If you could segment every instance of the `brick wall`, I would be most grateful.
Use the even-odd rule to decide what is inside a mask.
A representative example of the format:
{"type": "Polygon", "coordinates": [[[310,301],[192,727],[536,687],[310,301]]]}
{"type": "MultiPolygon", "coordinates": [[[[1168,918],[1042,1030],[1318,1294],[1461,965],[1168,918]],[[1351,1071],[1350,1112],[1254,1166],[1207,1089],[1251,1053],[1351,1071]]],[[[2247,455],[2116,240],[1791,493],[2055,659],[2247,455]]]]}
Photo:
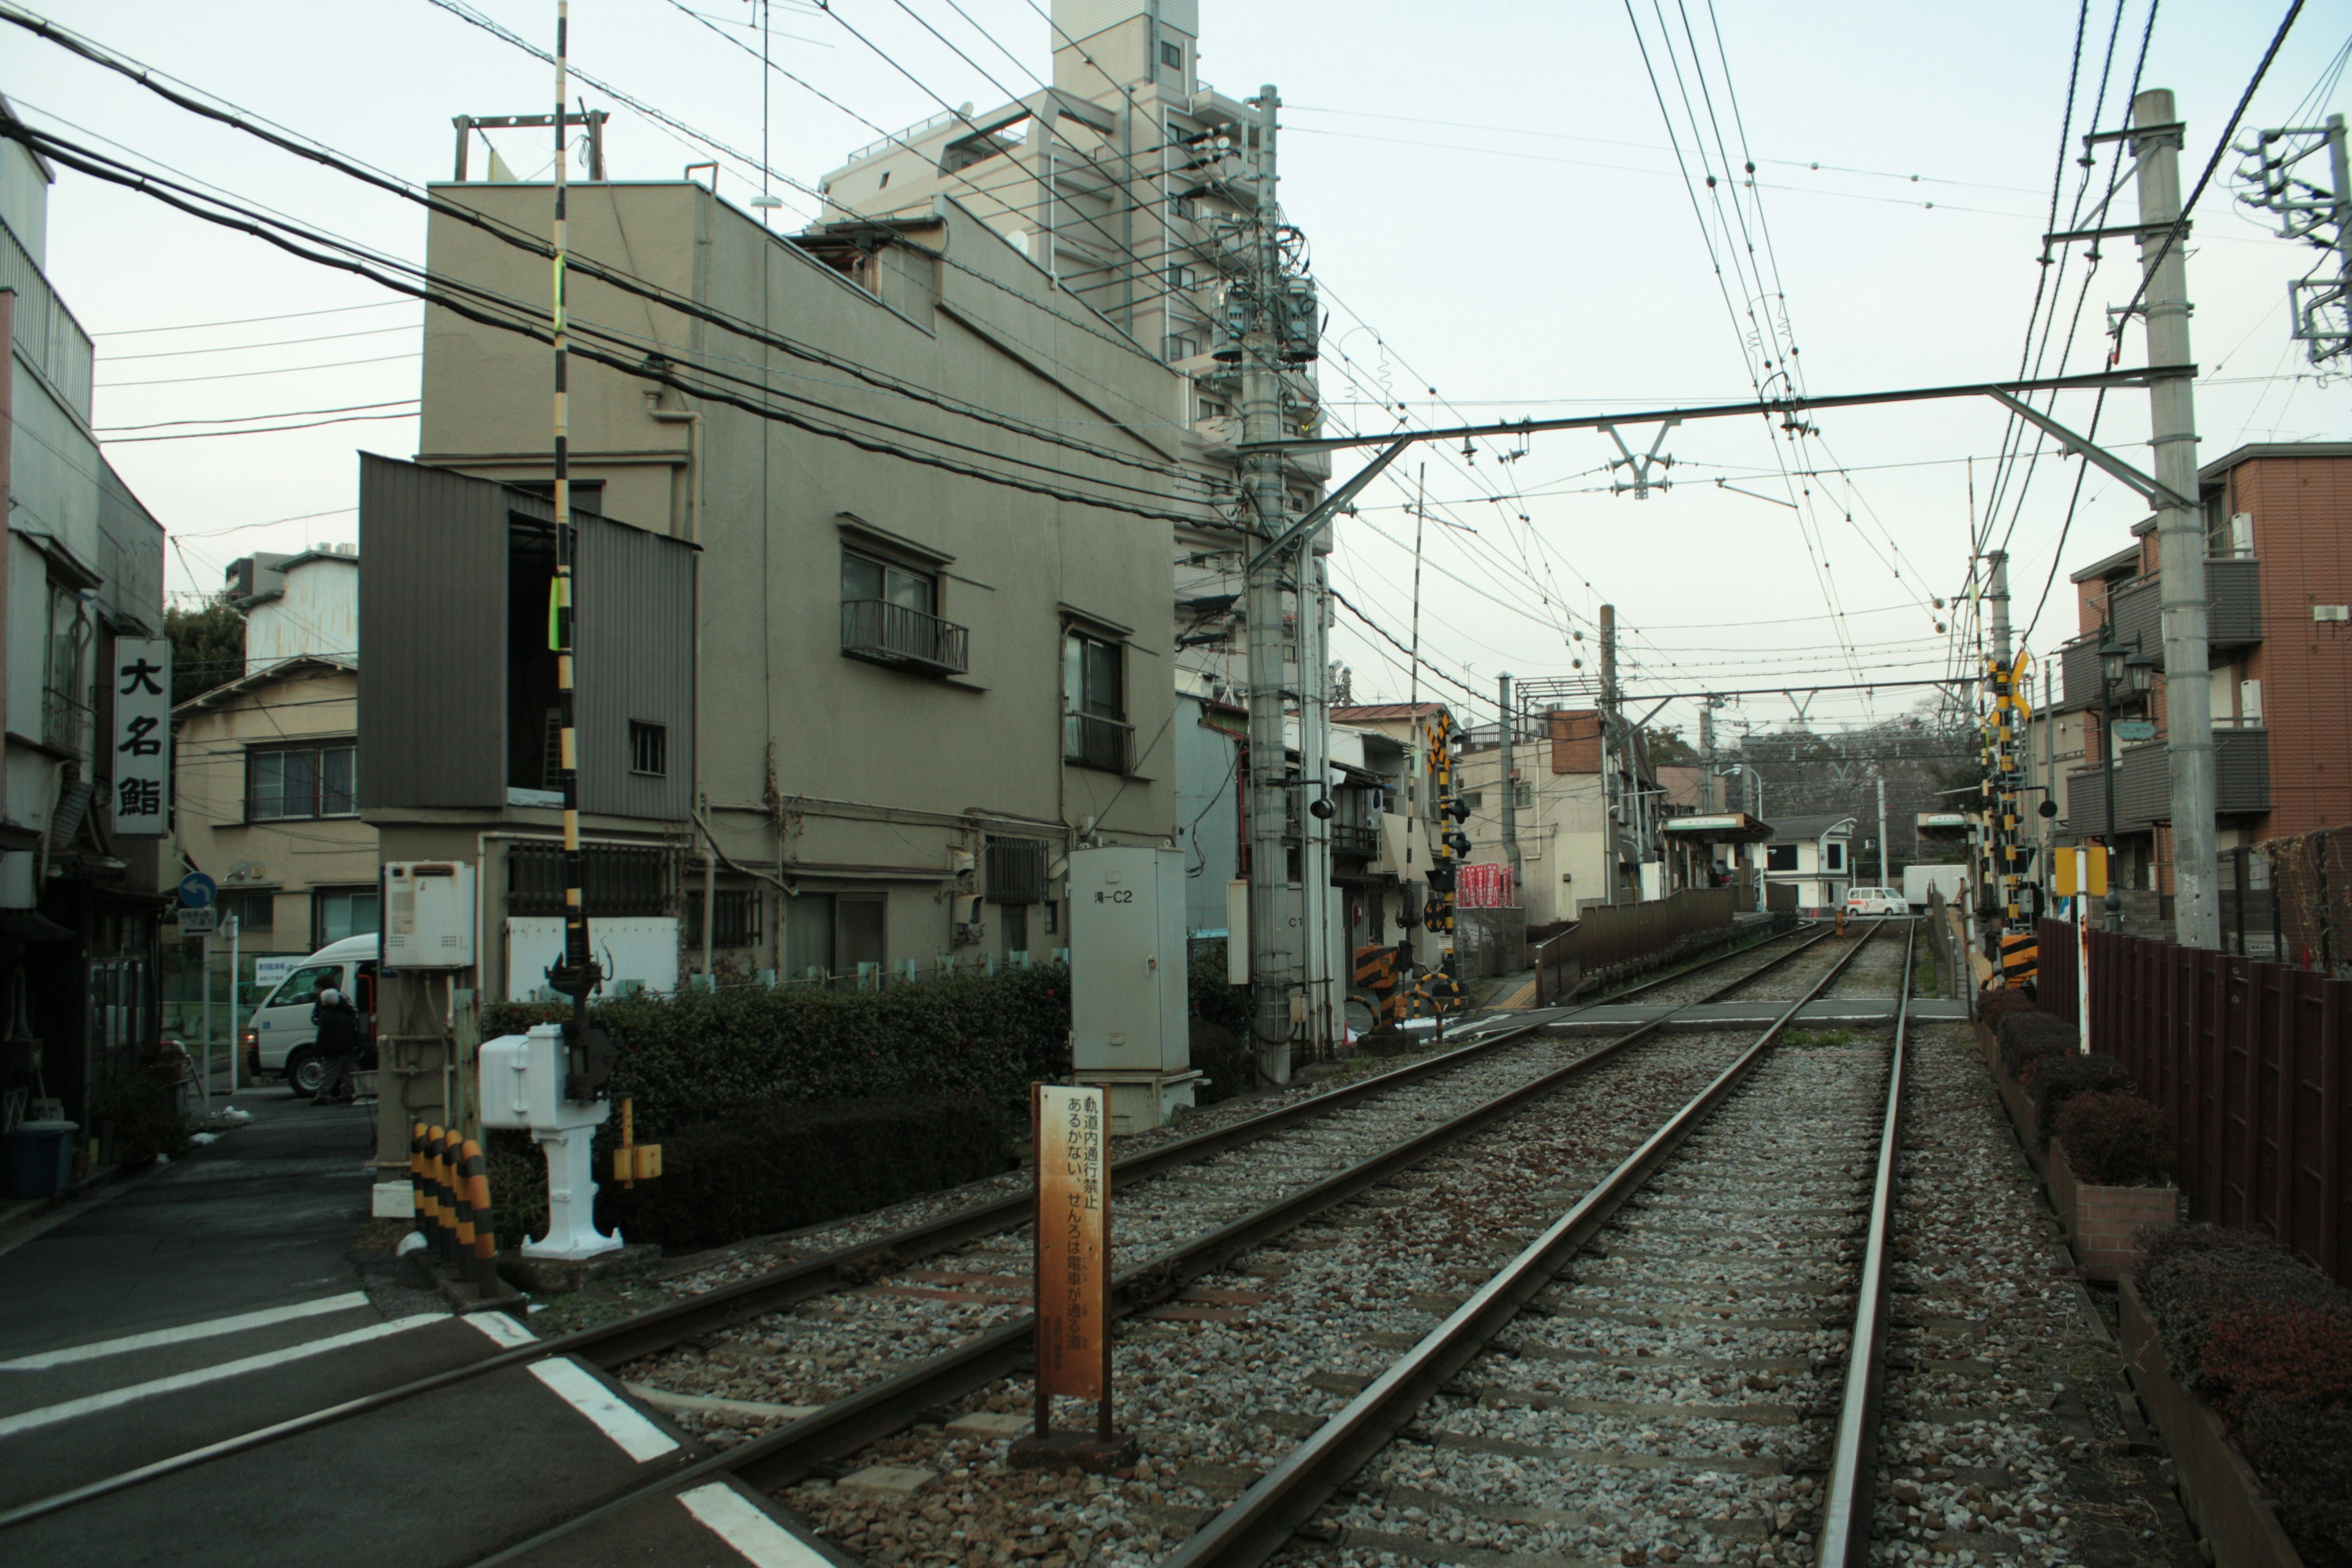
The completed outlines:
{"type": "Polygon", "coordinates": [[[2239,465],[2228,476],[2231,511],[2251,513],[2262,585],[2263,641],[2246,659],[2245,676],[2262,681],[2264,719],[2270,732],[2273,808],[2255,837],[2285,837],[2352,822],[2352,625],[2312,621],[2313,605],[2352,603],[2352,457],[2259,457],[2239,465]]]}

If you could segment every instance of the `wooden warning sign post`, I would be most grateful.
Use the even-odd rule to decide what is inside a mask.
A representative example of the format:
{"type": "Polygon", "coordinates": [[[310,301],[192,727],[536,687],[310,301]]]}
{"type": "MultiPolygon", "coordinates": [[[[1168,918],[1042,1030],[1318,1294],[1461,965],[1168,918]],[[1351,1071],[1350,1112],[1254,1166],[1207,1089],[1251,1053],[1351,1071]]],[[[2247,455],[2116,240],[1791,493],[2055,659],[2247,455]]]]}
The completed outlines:
{"type": "Polygon", "coordinates": [[[1114,1431],[1110,1342],[1110,1171],[1107,1094],[1104,1089],[1034,1084],[1032,1093],[1036,1208],[1034,1230],[1035,1409],[1034,1432],[1011,1446],[1010,1459],[1017,1467],[1108,1469],[1132,1461],[1136,1445],[1114,1431]],[[1057,1396],[1093,1398],[1098,1406],[1095,1431],[1056,1434],[1052,1427],[1052,1401],[1057,1396]]]}

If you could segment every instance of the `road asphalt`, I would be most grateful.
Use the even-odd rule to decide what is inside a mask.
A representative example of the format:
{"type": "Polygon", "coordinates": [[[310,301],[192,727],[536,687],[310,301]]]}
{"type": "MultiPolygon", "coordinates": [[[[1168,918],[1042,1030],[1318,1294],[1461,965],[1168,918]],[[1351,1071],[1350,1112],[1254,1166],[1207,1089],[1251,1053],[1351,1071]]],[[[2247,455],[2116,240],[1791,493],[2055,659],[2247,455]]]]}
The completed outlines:
{"type": "MultiPolygon", "coordinates": [[[[317,1108],[270,1087],[236,1098],[254,1120],[7,1250],[0,1263],[0,1512],[325,1406],[482,1359],[532,1338],[524,1323],[499,1314],[453,1317],[432,1294],[401,1287],[383,1261],[354,1250],[368,1218],[373,1108],[317,1108]]],[[[468,1564],[613,1492],[681,1468],[709,1451],[594,1369],[566,1358],[501,1370],[275,1444],[238,1453],[0,1531],[0,1561],[183,1568],[305,1568],[320,1563],[405,1568],[468,1564]]],[[[827,1568],[828,1559],[796,1522],[746,1489],[719,1487],[635,1507],[529,1561],[697,1568],[827,1568]]]]}

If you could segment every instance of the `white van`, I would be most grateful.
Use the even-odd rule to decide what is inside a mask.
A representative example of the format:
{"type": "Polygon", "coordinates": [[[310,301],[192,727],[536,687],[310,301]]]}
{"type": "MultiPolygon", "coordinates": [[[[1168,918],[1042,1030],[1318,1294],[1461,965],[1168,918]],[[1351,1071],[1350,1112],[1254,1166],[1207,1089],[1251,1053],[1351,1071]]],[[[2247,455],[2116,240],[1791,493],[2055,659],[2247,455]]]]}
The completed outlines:
{"type": "Polygon", "coordinates": [[[298,1096],[314,1096],[324,1082],[324,1060],[311,1047],[317,1031],[311,1020],[313,999],[322,981],[348,996],[360,1015],[362,1040],[357,1065],[361,1071],[375,1067],[374,1014],[380,938],[374,933],[341,939],[310,956],[260,1001],[240,1037],[248,1078],[257,1083],[265,1076],[283,1078],[298,1096]]]}

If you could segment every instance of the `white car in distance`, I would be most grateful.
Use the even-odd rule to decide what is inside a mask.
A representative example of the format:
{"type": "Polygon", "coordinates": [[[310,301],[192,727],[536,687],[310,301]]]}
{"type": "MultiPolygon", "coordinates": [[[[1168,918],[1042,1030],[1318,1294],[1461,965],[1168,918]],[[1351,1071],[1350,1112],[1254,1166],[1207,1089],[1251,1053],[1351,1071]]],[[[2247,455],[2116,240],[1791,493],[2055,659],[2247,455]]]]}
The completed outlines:
{"type": "Polygon", "coordinates": [[[1913,911],[1901,890],[1879,887],[1851,887],[1843,901],[1843,912],[1849,916],[1907,916],[1913,911]]]}

